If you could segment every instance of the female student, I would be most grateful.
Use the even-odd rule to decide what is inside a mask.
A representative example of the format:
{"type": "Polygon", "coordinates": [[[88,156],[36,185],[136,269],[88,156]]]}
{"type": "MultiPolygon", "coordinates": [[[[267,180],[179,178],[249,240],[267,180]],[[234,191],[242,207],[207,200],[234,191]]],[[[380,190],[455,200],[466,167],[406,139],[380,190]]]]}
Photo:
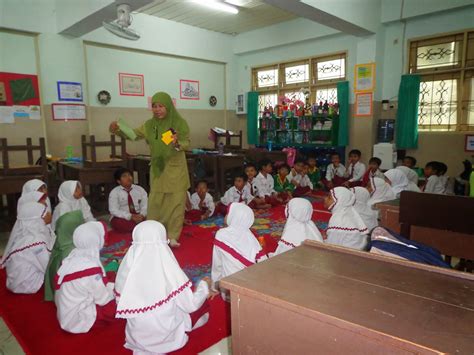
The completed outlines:
{"type": "Polygon", "coordinates": [[[364,222],[368,229],[370,231],[378,226],[377,213],[369,206],[368,202],[370,198],[370,193],[366,188],[357,186],[351,189],[355,197],[355,201],[354,208],[364,222]]]}
{"type": "Polygon", "coordinates": [[[51,247],[54,242],[54,235],[47,226],[51,221],[51,215],[46,206],[37,202],[26,202],[19,206],[18,211],[17,220],[10,235],[9,240],[0,263],[1,268],[6,268],[7,280],[6,285],[9,290],[15,293],[29,294],[36,293],[43,284],[45,272],[49,261],[51,247]]]}
{"type": "Polygon", "coordinates": [[[49,212],[52,212],[51,203],[49,197],[47,197],[48,192],[46,183],[41,180],[37,179],[33,179],[28,181],[24,184],[22,188],[22,192],[21,197],[25,194],[37,191],[42,193],[46,195],[46,203],[49,212]]]}
{"type": "Polygon", "coordinates": [[[89,331],[96,321],[114,320],[115,304],[113,293],[113,284],[109,283],[106,285],[105,271],[100,260],[100,249],[103,247],[106,233],[106,226],[101,222],[87,222],[76,229],[73,236],[73,242],[75,247],[63,262],[57,273],[55,280],[55,302],[57,309],[57,317],[62,329],[71,333],[85,333],[89,331]]]}
{"type": "Polygon", "coordinates": [[[254,214],[251,208],[243,203],[231,203],[225,222],[228,226],[219,230],[216,234],[213,251],[211,275],[214,290],[218,289],[218,283],[221,279],[267,258],[257,239],[250,230],[254,222],[254,214]]]}
{"type": "Polygon", "coordinates": [[[367,246],[369,230],[353,206],[355,202],[355,195],[349,189],[342,187],[336,187],[330,191],[329,195],[325,200],[325,207],[333,213],[328,223],[327,234],[327,243],[360,250],[364,250],[367,246]]]}
{"type": "Polygon", "coordinates": [[[56,228],[56,224],[59,218],[66,213],[78,210],[82,211],[82,216],[85,222],[96,221],[92,214],[91,209],[87,201],[83,196],[81,184],[78,181],[70,180],[68,181],[64,181],[60,186],[58,194],[59,203],[56,207],[53,214],[52,227],[54,231],[56,228]]]}
{"type": "MultiPolygon", "coordinates": [[[[157,220],[164,224],[170,239],[170,245],[175,248],[180,246],[178,241],[183,226],[185,211],[186,191],[190,188],[190,184],[185,153],[190,144],[188,124],[177,111],[173,104],[171,97],[167,93],[159,92],[152,97],[152,105],[153,117],[145,122],[141,127],[134,129],[137,139],[146,139],[150,149],[151,158],[150,173],[150,184],[151,190],[149,195],[148,212],[148,219],[157,220]],[[171,143],[162,138],[171,135],[171,143]]],[[[112,122],[109,128],[111,132],[124,136],[118,126],[117,122],[112,122]]]]}
{"type": "Polygon", "coordinates": [[[323,242],[323,239],[320,232],[312,220],[313,209],[312,205],[308,200],[301,198],[292,198],[287,205],[285,212],[287,219],[281,239],[278,243],[278,247],[273,255],[277,255],[292,249],[300,245],[306,239],[323,242]]]}
{"type": "Polygon", "coordinates": [[[393,191],[397,198],[399,198],[402,191],[411,191],[420,192],[420,189],[413,183],[408,180],[408,178],[402,170],[398,169],[390,169],[385,173],[385,177],[389,180],[393,191]]]}
{"type": "Polygon", "coordinates": [[[375,204],[386,201],[395,200],[396,196],[391,187],[385,180],[380,178],[375,177],[370,179],[370,182],[368,188],[371,196],[368,202],[369,206],[373,207],[375,204]]]}
{"type": "Polygon", "coordinates": [[[210,279],[206,278],[200,281],[193,293],[192,284],[180,267],[169,247],[164,226],[160,222],[148,220],[141,223],[133,230],[133,244],[128,250],[121,264],[116,278],[115,291],[117,302],[117,308],[116,317],[127,319],[125,347],[135,353],[158,354],[167,353],[181,348],[188,342],[187,332],[205,324],[209,318],[207,298],[209,294],[210,279]]]}

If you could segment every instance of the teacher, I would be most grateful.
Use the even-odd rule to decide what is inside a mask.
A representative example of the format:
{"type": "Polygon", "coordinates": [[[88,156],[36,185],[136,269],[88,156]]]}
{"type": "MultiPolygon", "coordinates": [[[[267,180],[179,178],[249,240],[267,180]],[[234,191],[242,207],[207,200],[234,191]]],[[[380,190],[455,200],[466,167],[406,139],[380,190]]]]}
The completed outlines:
{"type": "MultiPolygon", "coordinates": [[[[158,92],[152,98],[152,107],[153,117],[145,122],[142,126],[133,130],[137,136],[135,140],[146,139],[150,149],[151,158],[150,169],[150,193],[148,201],[148,208],[147,219],[157,220],[165,226],[172,247],[180,247],[178,242],[184,222],[186,192],[190,186],[185,151],[189,146],[190,142],[189,135],[189,126],[174,107],[171,97],[166,92],[158,92]],[[162,140],[162,135],[171,129],[172,139],[171,143],[167,144],[162,140]]],[[[115,120],[109,128],[112,133],[125,137],[115,120]]]]}

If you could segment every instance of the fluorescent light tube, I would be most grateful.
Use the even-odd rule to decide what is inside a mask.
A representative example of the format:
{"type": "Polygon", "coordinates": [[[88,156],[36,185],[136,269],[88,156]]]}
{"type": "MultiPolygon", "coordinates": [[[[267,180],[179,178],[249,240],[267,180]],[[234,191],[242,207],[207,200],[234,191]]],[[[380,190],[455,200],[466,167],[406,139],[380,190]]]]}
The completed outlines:
{"type": "Polygon", "coordinates": [[[193,1],[197,4],[208,7],[215,10],[222,11],[234,14],[238,14],[239,10],[235,7],[216,0],[196,0],[198,1],[193,1]]]}

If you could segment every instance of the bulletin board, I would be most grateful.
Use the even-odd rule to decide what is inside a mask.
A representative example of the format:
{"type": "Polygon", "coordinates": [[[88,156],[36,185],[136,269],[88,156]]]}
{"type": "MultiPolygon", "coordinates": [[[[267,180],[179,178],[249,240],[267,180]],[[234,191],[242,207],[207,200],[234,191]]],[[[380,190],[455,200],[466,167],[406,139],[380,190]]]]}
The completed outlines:
{"type": "Polygon", "coordinates": [[[37,75],[22,74],[14,73],[0,72],[0,106],[12,106],[16,105],[31,106],[40,106],[38,79],[37,75]]]}

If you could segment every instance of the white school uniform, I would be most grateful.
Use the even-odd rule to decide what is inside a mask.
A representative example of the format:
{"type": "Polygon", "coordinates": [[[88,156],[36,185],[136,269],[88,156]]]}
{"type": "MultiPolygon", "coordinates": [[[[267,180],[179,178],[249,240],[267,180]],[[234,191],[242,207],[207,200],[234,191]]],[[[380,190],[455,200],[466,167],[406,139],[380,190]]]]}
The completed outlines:
{"type": "Polygon", "coordinates": [[[100,222],[88,222],[76,228],[73,235],[73,242],[75,247],[61,265],[57,272],[57,289],[54,296],[57,309],[57,318],[62,329],[71,333],[87,333],[95,323],[97,314],[96,305],[101,306],[105,305],[114,299],[112,282],[106,285],[103,280],[105,272],[100,259],[100,250],[103,246],[106,231],[105,225],[100,222]]]}
{"type": "Polygon", "coordinates": [[[92,214],[91,209],[87,201],[84,197],[77,199],[73,196],[76,188],[79,183],[78,181],[68,180],[70,181],[64,181],[60,186],[58,194],[59,204],[56,206],[54,211],[51,225],[53,230],[55,230],[57,220],[66,213],[78,210],[82,210],[83,217],[85,222],[96,221],[92,214]]]}
{"type": "MultiPolygon", "coordinates": [[[[206,193],[203,204],[205,208],[207,208],[210,212],[209,216],[213,216],[215,209],[215,204],[212,196],[208,193],[206,193]]],[[[199,203],[200,205],[200,198],[196,191],[195,193],[192,194],[190,201],[191,201],[192,209],[195,210],[200,210],[199,203]]]]}
{"type": "Polygon", "coordinates": [[[250,189],[248,185],[245,185],[241,192],[234,186],[233,186],[226,191],[224,195],[221,199],[221,203],[227,206],[232,203],[237,202],[242,202],[248,205],[254,198],[251,194],[250,189]]]}
{"type": "Polygon", "coordinates": [[[254,192],[257,194],[253,196],[260,197],[271,196],[271,195],[276,193],[274,189],[274,180],[271,174],[267,174],[266,178],[261,172],[254,178],[253,182],[254,192]]]}
{"type": "Polygon", "coordinates": [[[300,245],[306,239],[323,242],[323,239],[320,232],[312,220],[313,208],[312,204],[308,200],[301,198],[292,198],[287,205],[285,212],[287,219],[280,241],[278,242],[278,246],[273,256],[277,255],[292,249],[300,245]]]}
{"type": "MultiPolygon", "coordinates": [[[[116,217],[121,218],[127,220],[131,220],[132,215],[130,211],[128,200],[128,193],[126,189],[119,185],[110,192],[108,201],[109,203],[109,210],[111,218],[116,217]]],[[[141,215],[146,217],[147,213],[148,196],[145,190],[141,186],[132,184],[130,190],[130,194],[132,198],[133,204],[136,212],[141,215]]]]}
{"type": "Polygon", "coordinates": [[[369,180],[372,186],[372,190],[370,198],[368,202],[369,206],[373,206],[378,203],[397,199],[396,196],[390,185],[383,179],[375,177],[369,180]]]}
{"type": "MultiPolygon", "coordinates": [[[[24,184],[22,188],[22,192],[21,196],[23,197],[24,194],[30,193],[34,191],[38,191],[38,189],[44,185],[46,186],[46,183],[41,180],[37,179],[33,179],[28,181],[24,184]]],[[[46,198],[47,210],[52,213],[51,202],[49,198],[49,197],[46,198]]]]}
{"type": "Polygon", "coordinates": [[[363,187],[358,186],[351,189],[355,197],[355,201],[354,208],[359,215],[362,219],[364,223],[367,227],[369,231],[373,230],[374,228],[378,226],[377,214],[375,210],[374,210],[368,205],[368,201],[370,198],[370,194],[367,189],[363,187]]]}
{"type": "Polygon", "coordinates": [[[7,279],[6,286],[11,292],[25,294],[30,294],[35,293],[43,286],[45,272],[49,261],[50,251],[55,241],[55,236],[45,224],[43,218],[48,209],[45,205],[35,202],[27,202],[20,205],[18,209],[17,220],[10,234],[9,239],[0,263],[0,268],[6,268],[7,279]]]}
{"type": "Polygon", "coordinates": [[[389,169],[385,174],[386,178],[391,181],[390,182],[390,183],[392,190],[397,198],[400,198],[400,193],[403,191],[408,191],[409,189],[409,181],[407,177],[401,170],[397,169],[389,169]]]}
{"type": "Polygon", "coordinates": [[[326,173],[326,180],[328,181],[332,181],[335,176],[341,177],[341,178],[345,176],[346,172],[346,167],[345,169],[344,165],[340,164],[336,167],[331,163],[327,166],[326,173]]]}
{"type": "Polygon", "coordinates": [[[359,250],[364,250],[367,246],[369,230],[353,206],[355,202],[355,196],[349,189],[342,187],[337,187],[329,191],[333,198],[334,202],[328,209],[333,213],[329,221],[327,231],[327,243],[359,250]]]}
{"type": "Polygon", "coordinates": [[[267,259],[257,239],[250,230],[254,222],[254,213],[249,207],[242,203],[231,203],[227,217],[227,223],[228,227],[220,229],[216,234],[213,251],[211,277],[214,284],[223,278],[235,273],[257,262],[267,259]]]}
{"type": "Polygon", "coordinates": [[[136,354],[162,354],[176,350],[184,346],[188,340],[187,332],[192,330],[190,314],[200,308],[205,301],[209,293],[208,284],[202,281],[198,285],[194,294],[191,288],[192,284],[180,267],[169,247],[164,226],[157,221],[149,220],[138,224],[133,233],[133,242],[121,264],[116,277],[115,290],[117,298],[117,318],[123,318],[127,319],[125,348],[132,350],[136,354]]]}
{"type": "Polygon", "coordinates": [[[255,197],[257,197],[256,189],[257,191],[257,189],[255,185],[255,178],[251,181],[249,180],[246,184],[246,186],[249,190],[250,194],[255,197]]]}
{"type": "Polygon", "coordinates": [[[407,176],[408,180],[417,186],[418,186],[418,182],[419,178],[418,174],[412,169],[408,167],[404,166],[399,166],[395,168],[399,170],[400,170],[407,176]]]}
{"type": "Polygon", "coordinates": [[[310,180],[308,175],[304,175],[297,173],[296,175],[292,175],[292,173],[291,173],[287,175],[286,179],[291,183],[293,182],[293,179],[298,185],[296,186],[305,187],[310,187],[311,190],[313,190],[313,185],[310,180]]]}
{"type": "Polygon", "coordinates": [[[348,181],[350,182],[354,182],[361,181],[364,176],[366,169],[365,165],[359,161],[353,164],[351,163],[347,169],[346,174],[349,179],[348,181]]]}
{"type": "Polygon", "coordinates": [[[427,180],[424,190],[425,193],[441,194],[445,194],[446,189],[442,181],[439,176],[435,175],[431,175],[427,180]]]}

